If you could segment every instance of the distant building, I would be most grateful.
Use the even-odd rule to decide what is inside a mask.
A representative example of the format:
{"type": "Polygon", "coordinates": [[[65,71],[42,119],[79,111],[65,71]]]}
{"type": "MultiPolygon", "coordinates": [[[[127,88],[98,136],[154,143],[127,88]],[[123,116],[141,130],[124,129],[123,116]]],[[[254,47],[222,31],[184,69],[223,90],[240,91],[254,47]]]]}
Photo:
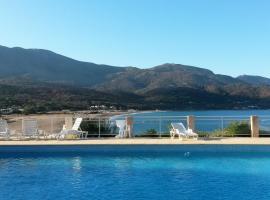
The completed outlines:
{"type": "Polygon", "coordinates": [[[14,108],[7,108],[5,109],[0,109],[0,113],[3,114],[10,114],[14,112],[14,108]]]}

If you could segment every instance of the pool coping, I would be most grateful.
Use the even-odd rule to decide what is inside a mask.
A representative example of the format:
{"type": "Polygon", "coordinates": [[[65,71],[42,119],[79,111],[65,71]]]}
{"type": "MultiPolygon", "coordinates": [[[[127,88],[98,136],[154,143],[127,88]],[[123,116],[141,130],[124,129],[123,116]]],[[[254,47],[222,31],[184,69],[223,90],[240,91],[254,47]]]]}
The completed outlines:
{"type": "Polygon", "coordinates": [[[0,146],[48,146],[53,145],[51,146],[72,145],[70,146],[79,145],[90,145],[88,146],[97,145],[270,145],[270,138],[240,138],[236,137],[234,138],[220,138],[204,139],[194,140],[190,139],[182,141],[178,139],[158,138],[133,138],[127,139],[105,138],[92,139],[82,140],[19,140],[12,140],[8,141],[2,140],[0,142],[0,146]]]}

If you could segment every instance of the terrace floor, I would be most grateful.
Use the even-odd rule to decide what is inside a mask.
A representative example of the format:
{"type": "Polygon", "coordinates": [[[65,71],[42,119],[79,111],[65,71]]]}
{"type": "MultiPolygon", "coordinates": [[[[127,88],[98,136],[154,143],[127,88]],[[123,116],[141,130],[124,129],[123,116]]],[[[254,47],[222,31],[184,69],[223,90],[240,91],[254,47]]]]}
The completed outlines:
{"type": "Polygon", "coordinates": [[[226,145],[270,145],[270,138],[246,138],[234,137],[232,138],[216,138],[202,139],[194,140],[190,139],[182,141],[176,138],[175,139],[161,138],[135,138],[127,139],[105,138],[94,139],[80,140],[29,140],[17,141],[19,140],[8,141],[0,140],[0,146],[11,145],[171,145],[180,144],[178,145],[187,144],[193,145],[196,144],[203,144],[226,145]]]}

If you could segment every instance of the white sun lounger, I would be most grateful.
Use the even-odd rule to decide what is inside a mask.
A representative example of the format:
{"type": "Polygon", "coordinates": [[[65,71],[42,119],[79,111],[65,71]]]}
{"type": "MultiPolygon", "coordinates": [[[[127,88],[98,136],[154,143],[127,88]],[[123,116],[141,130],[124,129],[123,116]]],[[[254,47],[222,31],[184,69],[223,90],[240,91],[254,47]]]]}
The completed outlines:
{"type": "Polygon", "coordinates": [[[23,119],[22,122],[22,137],[25,138],[27,137],[32,138],[39,138],[39,137],[44,131],[38,129],[38,123],[36,119],[23,119]]]}
{"type": "Polygon", "coordinates": [[[2,119],[0,121],[0,137],[4,137],[5,139],[9,139],[10,135],[10,131],[8,127],[7,121],[2,119]]]}
{"type": "Polygon", "coordinates": [[[115,123],[116,121],[116,125],[119,130],[119,134],[114,137],[118,138],[123,138],[125,136],[125,132],[126,122],[125,120],[116,120],[115,123]]]}
{"type": "Polygon", "coordinates": [[[85,138],[87,138],[88,131],[87,133],[87,131],[83,131],[80,129],[80,125],[81,125],[83,119],[81,118],[76,118],[76,119],[71,129],[64,129],[59,133],[57,138],[60,139],[65,139],[65,136],[68,135],[76,135],[80,137],[78,138],[82,138],[83,136],[83,134],[85,134],[85,138]]]}
{"type": "Polygon", "coordinates": [[[196,139],[198,138],[198,134],[192,131],[194,130],[190,129],[186,129],[184,125],[182,124],[184,123],[171,123],[172,128],[170,132],[171,138],[173,138],[178,135],[179,137],[179,139],[187,138],[192,137],[190,138],[196,139]]]}

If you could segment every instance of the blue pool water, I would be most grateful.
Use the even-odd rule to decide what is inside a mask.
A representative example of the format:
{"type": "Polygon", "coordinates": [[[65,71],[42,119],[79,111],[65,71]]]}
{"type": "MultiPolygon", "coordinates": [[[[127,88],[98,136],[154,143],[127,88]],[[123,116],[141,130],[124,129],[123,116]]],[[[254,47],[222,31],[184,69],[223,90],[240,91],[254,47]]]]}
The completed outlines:
{"type": "Polygon", "coordinates": [[[164,199],[168,200],[181,199],[186,200],[195,199],[225,199],[266,200],[270,199],[270,146],[217,146],[199,145],[187,146],[102,146],[86,147],[82,146],[60,147],[0,147],[0,200],[55,199],[74,199],[78,200],[91,199],[117,200],[122,199],[164,199]]]}

